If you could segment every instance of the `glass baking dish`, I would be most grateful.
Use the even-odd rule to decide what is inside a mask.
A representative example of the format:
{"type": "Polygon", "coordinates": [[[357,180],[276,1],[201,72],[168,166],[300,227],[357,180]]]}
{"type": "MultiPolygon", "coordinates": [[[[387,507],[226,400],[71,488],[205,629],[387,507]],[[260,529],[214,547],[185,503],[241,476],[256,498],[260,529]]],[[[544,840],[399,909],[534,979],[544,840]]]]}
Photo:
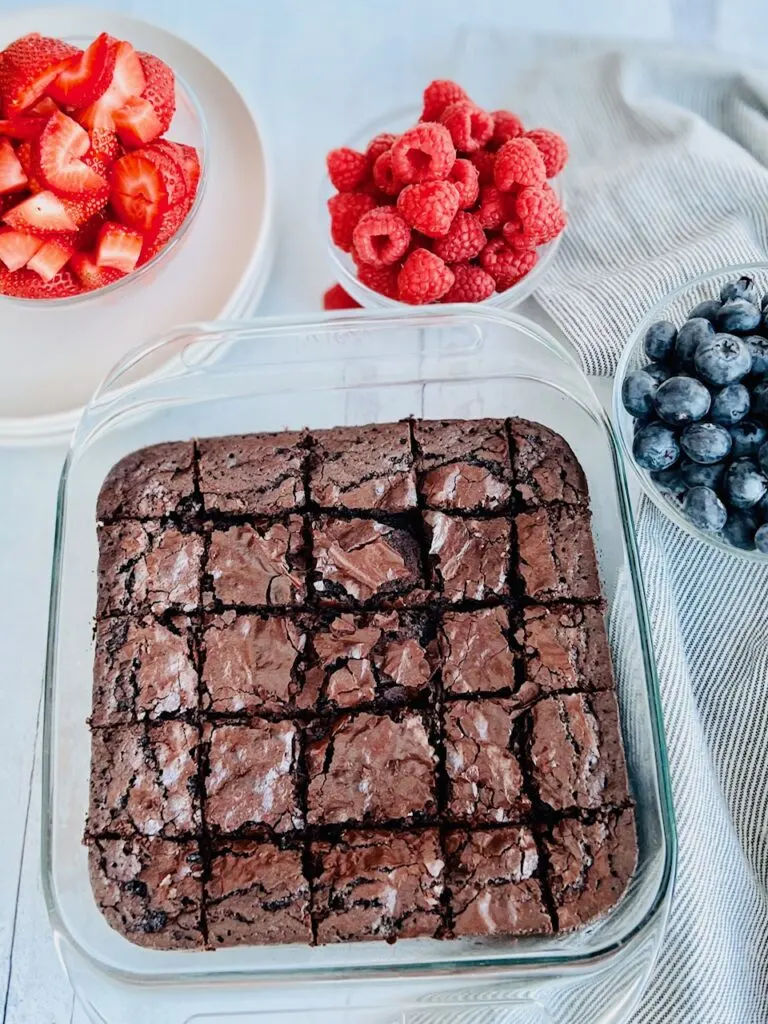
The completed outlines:
{"type": "Polygon", "coordinates": [[[526,318],[495,310],[456,306],[437,310],[353,313],[306,320],[191,325],[137,351],[117,366],[86,408],[73,437],[60,485],[49,627],[45,707],[43,877],[50,916],[62,958],[83,1001],[92,1004],[94,1020],[136,1020],[133,1000],[151,997],[139,1019],[217,1024],[239,1007],[241,1024],[267,1019],[247,1001],[250,992],[263,1009],[265,991],[275,995],[279,1012],[292,1008],[306,1020],[322,1020],[319,995],[306,1000],[309,991],[328,997],[328,982],[345,981],[344,1009],[327,1019],[337,1021],[449,1020],[442,1010],[432,1019],[421,1001],[418,1017],[393,1015],[392,1000],[413,999],[412,985],[432,999],[452,986],[477,985],[478,999],[501,983],[515,1007],[522,998],[523,1014],[497,1018],[508,1022],[567,1021],[564,996],[599,978],[603,1003],[594,995],[579,1021],[616,1021],[615,1010],[646,978],[659,947],[671,895],[676,844],[656,675],[623,464],[610,422],[577,363],[562,345],[526,318]],[[375,942],[323,947],[259,947],[197,952],[159,952],[136,947],[108,926],[91,895],[82,836],[88,801],[90,743],[86,720],[90,710],[97,553],[95,510],[97,493],[109,468],[127,452],[159,441],[201,436],[395,420],[411,414],[427,418],[520,415],[546,424],[568,439],[584,469],[591,491],[593,520],[638,827],[639,864],[626,896],[606,918],[575,934],[508,940],[407,940],[391,945],[375,942]],[[374,1016],[381,1000],[370,996],[381,984],[388,991],[386,1017],[374,1016]],[[352,992],[364,992],[374,1009],[352,1008],[352,992]],[[619,987],[605,986],[605,972],[621,969],[619,987]]]}

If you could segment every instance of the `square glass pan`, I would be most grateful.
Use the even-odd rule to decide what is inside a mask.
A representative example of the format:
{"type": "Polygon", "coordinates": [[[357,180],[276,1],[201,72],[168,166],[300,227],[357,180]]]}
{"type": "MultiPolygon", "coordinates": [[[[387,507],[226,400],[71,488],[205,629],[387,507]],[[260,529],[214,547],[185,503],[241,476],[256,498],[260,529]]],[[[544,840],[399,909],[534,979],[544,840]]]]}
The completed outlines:
{"type": "Polygon", "coordinates": [[[298,321],[192,325],[136,352],[116,368],[86,409],[74,436],[60,484],[46,671],[43,878],[53,930],[96,968],[132,981],[194,981],[242,977],[272,981],[480,970],[579,971],[603,965],[655,924],[670,890],[675,861],[675,838],[657,683],[623,466],[610,423],[582,371],[564,348],[534,323],[514,314],[456,306],[437,311],[365,312],[298,321]],[[90,743],[86,720],[90,712],[97,555],[95,511],[97,493],[110,467],[125,454],[150,443],[202,436],[396,420],[411,414],[424,418],[522,416],[546,424],[567,438],[584,468],[591,492],[593,525],[603,586],[611,618],[611,639],[632,789],[637,805],[639,865],[625,898],[604,920],[575,934],[512,940],[416,940],[358,943],[312,948],[296,945],[196,952],[159,952],[136,947],[108,926],[91,895],[82,836],[88,803],[90,743]]]}

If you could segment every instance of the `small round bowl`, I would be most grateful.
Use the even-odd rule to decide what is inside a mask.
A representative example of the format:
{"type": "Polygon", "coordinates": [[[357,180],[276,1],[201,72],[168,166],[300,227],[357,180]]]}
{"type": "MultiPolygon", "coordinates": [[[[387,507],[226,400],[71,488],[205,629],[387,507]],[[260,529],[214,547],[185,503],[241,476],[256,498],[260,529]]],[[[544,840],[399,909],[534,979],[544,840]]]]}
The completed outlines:
{"type": "Polygon", "coordinates": [[[768,292],[768,262],[748,265],[736,265],[719,268],[694,279],[670,293],[652,308],[638,325],[622,354],[618,364],[614,382],[612,401],[613,420],[616,426],[623,455],[634,471],[644,492],[664,515],[691,536],[725,553],[750,561],[767,564],[768,557],[754,550],[743,550],[732,545],[718,535],[700,530],[684,515],[681,501],[659,490],[647,471],[638,465],[633,454],[634,417],[624,409],[621,395],[623,382],[628,374],[649,362],[643,347],[645,333],[650,325],[659,320],[669,320],[679,328],[697,304],[706,299],[717,299],[722,285],[743,275],[753,278],[761,295],[768,292]]]}
{"type": "MultiPolygon", "coordinates": [[[[73,296],[59,298],[29,299],[23,297],[0,295],[0,301],[24,306],[48,307],[75,306],[87,303],[92,306],[95,300],[111,299],[115,293],[140,284],[143,288],[167,262],[178,248],[193,223],[200,205],[207,181],[208,135],[204,113],[191,87],[174,70],[176,89],[176,109],[172,123],[163,137],[192,146],[197,150],[200,160],[200,178],[193,206],[176,232],[153,258],[131,273],[109,285],[73,296]]],[[[65,41],[84,49],[93,41],[93,37],[67,37],[65,41]]]]}
{"type": "MultiPolygon", "coordinates": [[[[377,292],[362,283],[356,275],[356,267],[350,255],[334,245],[330,237],[327,201],[335,192],[329,178],[325,174],[322,184],[321,196],[323,225],[328,238],[328,251],[335,278],[353,298],[365,308],[385,308],[402,307],[406,304],[377,292]]],[[[487,299],[477,305],[509,309],[518,305],[532,293],[552,262],[564,233],[563,231],[554,240],[537,248],[538,260],[530,272],[513,286],[502,292],[495,292],[487,299]]],[[[342,144],[363,152],[373,137],[384,132],[401,133],[418,122],[420,114],[420,108],[410,107],[395,111],[381,117],[358,132],[354,137],[342,144]]],[[[561,175],[548,181],[564,209],[566,204],[561,175]]]]}

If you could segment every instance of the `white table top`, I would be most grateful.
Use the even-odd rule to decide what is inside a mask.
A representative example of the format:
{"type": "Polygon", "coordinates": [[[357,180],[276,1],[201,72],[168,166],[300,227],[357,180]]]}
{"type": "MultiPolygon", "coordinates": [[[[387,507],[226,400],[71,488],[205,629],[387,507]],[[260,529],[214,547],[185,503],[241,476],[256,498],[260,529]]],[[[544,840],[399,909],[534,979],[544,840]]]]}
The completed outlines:
{"type": "MultiPolygon", "coordinates": [[[[385,5],[356,0],[233,0],[206,3],[201,0],[105,0],[105,5],[153,21],[188,38],[225,69],[261,117],[276,176],[278,253],[275,270],[259,312],[270,314],[318,310],[320,293],[331,281],[325,264],[315,182],[324,152],[377,111],[411,100],[431,77],[450,75],[459,27],[465,24],[573,34],[683,41],[758,54],[768,30],[755,22],[753,5],[742,0],[633,0],[619,5],[612,0],[549,0],[546,5],[517,2],[434,0],[390,0],[385,5]]],[[[39,883],[39,747],[40,703],[56,486],[63,456],[63,447],[0,449],[0,475],[4,493],[0,511],[0,646],[5,667],[0,679],[5,725],[0,753],[0,995],[4,1024],[85,1024],[87,1017],[77,1005],[54,952],[39,883]]],[[[15,4],[0,0],[0,15],[15,4]]]]}

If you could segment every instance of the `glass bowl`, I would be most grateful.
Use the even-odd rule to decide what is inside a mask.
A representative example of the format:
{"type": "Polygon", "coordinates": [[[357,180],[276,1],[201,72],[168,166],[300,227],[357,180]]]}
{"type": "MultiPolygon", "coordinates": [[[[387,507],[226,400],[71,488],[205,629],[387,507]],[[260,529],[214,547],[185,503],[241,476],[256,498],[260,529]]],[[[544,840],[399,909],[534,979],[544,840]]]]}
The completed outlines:
{"type": "MultiPolygon", "coordinates": [[[[110,285],[73,296],[57,298],[31,299],[14,296],[0,295],[2,303],[14,303],[24,307],[77,306],[87,302],[92,307],[95,300],[110,300],[116,292],[125,290],[132,285],[140,285],[144,287],[169,260],[173,252],[177,251],[188,232],[200,207],[207,180],[208,158],[209,151],[207,125],[202,108],[192,89],[174,69],[176,96],[176,109],[171,125],[163,137],[192,146],[197,150],[200,160],[200,178],[193,205],[182,223],[160,252],[140,267],[110,285]]],[[[93,41],[93,37],[66,37],[65,41],[84,49],[93,41]]]]}
{"type": "Polygon", "coordinates": [[[684,515],[681,500],[661,491],[645,469],[638,465],[633,454],[634,418],[623,406],[621,394],[623,383],[628,374],[649,362],[643,347],[644,336],[649,326],[657,320],[668,320],[680,327],[695,305],[706,299],[717,299],[722,285],[743,275],[753,278],[760,293],[768,292],[768,263],[726,266],[706,273],[675,289],[654,306],[640,322],[621,355],[615,377],[612,403],[614,419],[624,457],[632,467],[644,492],[663,514],[691,536],[719,550],[746,560],[766,564],[768,557],[754,550],[745,550],[735,547],[716,534],[700,530],[684,515]]]}
{"type": "MultiPolygon", "coordinates": [[[[350,255],[334,245],[330,237],[327,201],[335,192],[329,178],[326,174],[322,180],[321,199],[321,217],[328,240],[328,252],[335,278],[353,298],[365,308],[398,308],[409,305],[377,292],[361,282],[356,275],[356,267],[350,255]]],[[[513,286],[502,292],[494,292],[487,300],[472,305],[510,309],[518,305],[532,293],[554,259],[564,231],[553,240],[537,248],[538,260],[530,272],[513,286]]],[[[363,152],[372,138],[383,132],[401,133],[418,122],[420,111],[418,107],[407,107],[388,113],[363,128],[343,144],[363,152]]],[[[565,195],[561,174],[549,181],[561,204],[565,210],[565,195]]]]}

